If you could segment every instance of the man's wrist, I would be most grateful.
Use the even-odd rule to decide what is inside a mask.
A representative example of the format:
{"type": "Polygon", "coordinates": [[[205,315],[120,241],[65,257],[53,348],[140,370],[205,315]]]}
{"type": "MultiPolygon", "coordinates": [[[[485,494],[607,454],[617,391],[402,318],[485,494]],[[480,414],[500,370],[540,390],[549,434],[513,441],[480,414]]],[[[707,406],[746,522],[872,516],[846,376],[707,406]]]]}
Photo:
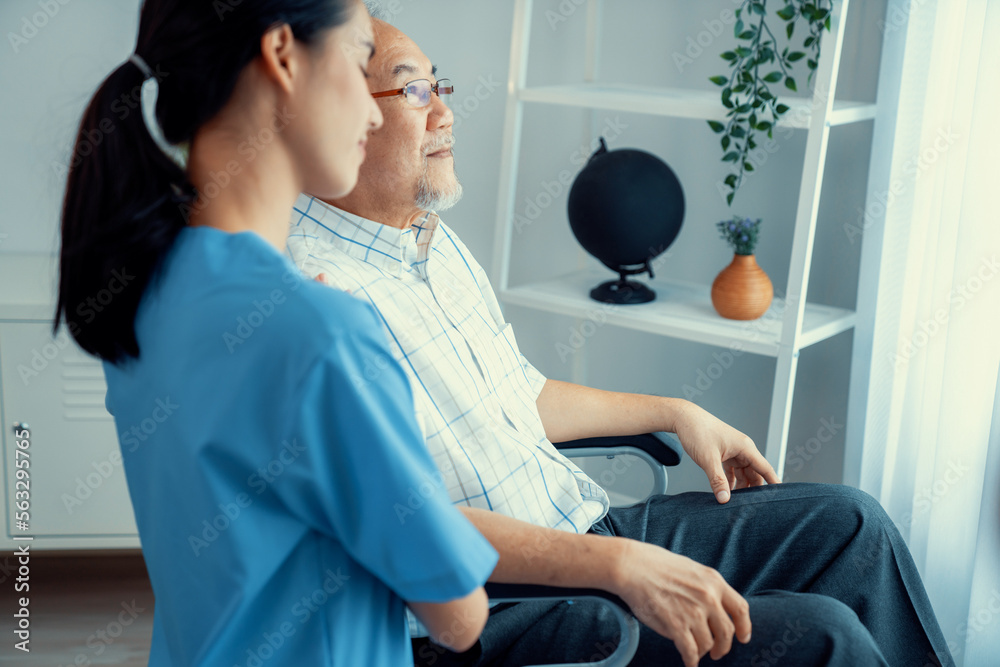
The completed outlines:
{"type": "Polygon", "coordinates": [[[690,410],[693,404],[684,399],[669,397],[663,398],[662,410],[664,426],[661,430],[671,433],[676,433],[680,424],[690,410]]]}
{"type": "Polygon", "coordinates": [[[629,565],[629,556],[632,540],[622,537],[602,537],[602,546],[606,553],[605,560],[609,565],[606,571],[606,580],[600,583],[599,588],[619,595],[624,588],[630,572],[629,565]]]}

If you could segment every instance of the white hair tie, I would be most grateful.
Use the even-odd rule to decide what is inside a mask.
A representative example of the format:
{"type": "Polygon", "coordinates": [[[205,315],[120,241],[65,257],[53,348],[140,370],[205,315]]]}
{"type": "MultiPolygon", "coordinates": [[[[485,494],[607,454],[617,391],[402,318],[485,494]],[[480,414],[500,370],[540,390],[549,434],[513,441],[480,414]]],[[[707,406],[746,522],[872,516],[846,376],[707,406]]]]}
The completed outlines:
{"type": "Polygon", "coordinates": [[[142,73],[144,77],[140,95],[143,121],[152,139],[165,155],[178,165],[182,170],[186,169],[189,148],[188,144],[174,145],[169,143],[164,136],[155,116],[156,104],[159,92],[159,80],[152,70],[142,57],[134,52],[127,60],[136,66],[142,73]]]}
{"type": "Polygon", "coordinates": [[[154,73],[142,57],[136,53],[132,53],[128,60],[129,61],[136,65],[141,71],[146,79],[154,78],[154,73]]]}

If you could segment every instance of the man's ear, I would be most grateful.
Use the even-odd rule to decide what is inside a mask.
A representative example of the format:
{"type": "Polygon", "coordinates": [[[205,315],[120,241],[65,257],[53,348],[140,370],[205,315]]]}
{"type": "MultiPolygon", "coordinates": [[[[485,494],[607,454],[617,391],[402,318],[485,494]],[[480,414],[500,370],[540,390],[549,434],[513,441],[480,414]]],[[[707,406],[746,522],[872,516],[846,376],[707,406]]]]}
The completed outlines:
{"type": "Polygon", "coordinates": [[[288,24],[282,24],[267,31],[261,38],[261,56],[264,74],[271,78],[287,93],[291,92],[294,78],[299,74],[298,63],[294,57],[296,44],[293,32],[288,24]]]}

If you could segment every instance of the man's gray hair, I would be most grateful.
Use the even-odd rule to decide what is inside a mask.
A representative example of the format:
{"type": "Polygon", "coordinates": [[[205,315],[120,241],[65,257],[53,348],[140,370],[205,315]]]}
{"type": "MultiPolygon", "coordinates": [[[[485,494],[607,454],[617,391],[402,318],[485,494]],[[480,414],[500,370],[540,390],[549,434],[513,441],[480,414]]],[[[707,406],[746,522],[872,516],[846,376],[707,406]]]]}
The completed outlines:
{"type": "Polygon", "coordinates": [[[389,14],[384,8],[380,0],[363,0],[364,4],[370,15],[373,19],[377,19],[388,22],[389,14]]]}

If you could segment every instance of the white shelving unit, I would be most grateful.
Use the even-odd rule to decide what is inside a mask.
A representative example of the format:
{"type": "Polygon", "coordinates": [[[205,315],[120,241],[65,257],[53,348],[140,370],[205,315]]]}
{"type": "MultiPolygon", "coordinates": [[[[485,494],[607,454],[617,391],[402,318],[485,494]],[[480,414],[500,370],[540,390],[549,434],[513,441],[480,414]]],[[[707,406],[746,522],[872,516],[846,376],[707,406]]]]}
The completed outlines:
{"type": "MultiPolygon", "coordinates": [[[[775,299],[770,311],[754,324],[722,319],[711,306],[709,286],[672,281],[651,281],[658,297],[653,303],[609,308],[607,323],[660,335],[751,352],[776,358],[775,379],[764,455],[782,476],[799,353],[802,349],[854,327],[856,317],[852,311],[807,302],[808,283],[830,127],[875,119],[878,104],[836,100],[835,94],[849,0],[834,0],[830,32],[825,35],[812,98],[782,98],[790,108],[779,125],[807,131],[807,136],[789,268],[786,299],[775,299]]],[[[726,120],[717,92],[676,88],[655,88],[598,82],[596,78],[603,0],[588,0],[585,75],[583,84],[528,87],[526,81],[533,0],[515,1],[495,240],[494,274],[502,302],[582,318],[601,305],[587,297],[591,286],[608,278],[607,272],[581,271],[539,282],[515,286],[510,285],[510,261],[524,109],[527,104],[561,105],[576,108],[609,110],[685,119],[726,120]]]]}

